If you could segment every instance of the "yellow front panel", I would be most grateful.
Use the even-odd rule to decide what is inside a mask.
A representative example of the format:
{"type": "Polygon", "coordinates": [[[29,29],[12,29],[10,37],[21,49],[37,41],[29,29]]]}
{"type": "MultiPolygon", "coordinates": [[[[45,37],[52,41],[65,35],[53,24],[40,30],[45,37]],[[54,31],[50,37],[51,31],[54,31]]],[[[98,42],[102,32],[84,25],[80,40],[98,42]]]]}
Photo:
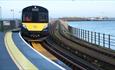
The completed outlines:
{"type": "Polygon", "coordinates": [[[41,31],[49,24],[47,23],[22,23],[25,27],[26,25],[26,28],[30,31],[41,31]]]}

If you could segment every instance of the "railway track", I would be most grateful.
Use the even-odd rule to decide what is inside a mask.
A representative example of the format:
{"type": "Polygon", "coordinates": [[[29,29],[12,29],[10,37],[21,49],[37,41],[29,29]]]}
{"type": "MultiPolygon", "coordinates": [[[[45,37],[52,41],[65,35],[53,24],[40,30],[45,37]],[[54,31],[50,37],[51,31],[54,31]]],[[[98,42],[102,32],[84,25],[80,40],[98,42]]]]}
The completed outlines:
{"type": "MultiPolygon", "coordinates": [[[[69,60],[72,58],[66,58],[69,56],[66,54],[72,55],[72,54],[65,50],[61,48],[55,48],[60,45],[55,44],[51,39],[49,36],[47,39],[42,42],[30,40],[29,38],[29,42],[32,46],[32,47],[42,54],[45,55],[45,56],[53,61],[59,60],[58,59],[62,61],[70,67],[71,67],[71,69],[69,68],[66,70],[72,70],[70,69],[75,70],[88,70],[86,68],[88,67],[85,68],[73,62],[71,61],[73,60],[69,60]]],[[[75,56],[74,58],[76,58],[75,56]]]]}
{"type": "MultiPolygon", "coordinates": [[[[50,24],[49,27],[50,35],[47,39],[42,42],[41,43],[45,49],[54,55],[54,56],[62,61],[74,70],[114,70],[114,68],[115,70],[114,65],[112,65],[112,63],[114,64],[114,62],[113,63],[114,59],[111,61],[108,61],[111,60],[111,59],[107,57],[99,52],[92,48],[92,49],[87,48],[89,47],[81,47],[84,45],[81,45],[74,41],[73,39],[71,40],[66,33],[67,32],[65,32],[62,30],[61,30],[60,26],[61,28],[60,24],[50,24]],[[110,60],[105,61],[105,62],[103,61],[107,59],[108,59],[110,60]],[[100,61],[99,58],[102,57],[102,58],[100,61]],[[111,62],[111,63],[109,64],[106,62],[111,62]],[[93,54],[98,54],[96,55],[95,55],[93,54]],[[98,56],[96,57],[94,56],[98,56]],[[98,57],[98,59],[96,58],[98,57]]],[[[114,58],[111,53],[110,55],[108,53],[108,56],[112,56],[112,57],[110,58],[114,58]]],[[[30,44],[34,45],[37,43],[33,42],[30,44]]],[[[37,47],[33,47],[37,49],[39,48],[37,47]]],[[[51,56],[45,55],[49,57],[51,56]]]]}
{"type": "Polygon", "coordinates": [[[57,58],[62,61],[74,70],[97,70],[99,69],[95,68],[89,64],[86,63],[87,62],[83,62],[85,63],[87,64],[84,65],[80,62],[82,62],[84,61],[82,60],[78,57],[75,56],[71,53],[63,48],[60,48],[60,45],[55,43],[51,38],[50,35],[47,39],[40,43],[36,41],[36,42],[32,40],[29,40],[29,42],[33,47],[34,48],[41,53],[44,54],[44,55],[52,60],[56,60],[57,58]],[[52,58],[52,55],[53,53],[54,56],[52,58]],[[50,53],[47,52],[51,52],[52,54],[50,54],[50,53]],[[90,65],[88,66],[84,66],[87,65],[90,65]],[[43,49],[44,48],[46,49],[43,49]]]}
{"type": "MultiPolygon", "coordinates": [[[[73,70],[61,61],[54,55],[53,55],[49,52],[47,48],[44,47],[44,45],[41,45],[45,42],[41,42],[33,40],[29,40],[28,44],[29,42],[30,44],[34,49],[42,54],[51,60],[63,67],[68,70],[73,70]]],[[[47,45],[47,47],[48,47],[48,46],[47,45]]]]}
{"type": "Polygon", "coordinates": [[[54,31],[57,30],[53,28],[55,28],[54,25],[52,29],[52,27],[50,27],[51,29],[50,30],[50,34],[52,34],[52,36],[48,37],[42,44],[44,45],[46,49],[56,56],[57,58],[61,60],[69,66],[74,70],[77,70],[75,69],[80,70],[103,70],[103,69],[96,67],[98,66],[93,65],[88,62],[87,62],[80,58],[76,56],[72,53],[71,54],[70,50],[67,50],[69,49],[62,47],[65,46],[61,43],[57,43],[55,42],[56,38],[55,40],[52,38],[55,38],[54,33],[56,33],[52,31],[54,31]]]}
{"type": "Polygon", "coordinates": [[[50,37],[49,39],[45,40],[42,44],[44,45],[46,49],[56,56],[56,57],[62,61],[74,70],[102,70],[97,68],[98,67],[95,67],[89,63],[88,63],[80,58],[71,53],[70,51],[64,48],[63,49],[61,45],[60,47],[60,45],[55,43],[54,41],[53,43],[53,39],[52,41],[50,37]]]}
{"type": "MultiPolygon", "coordinates": [[[[89,62],[92,64],[93,64],[105,70],[114,70],[115,69],[114,62],[115,64],[114,54],[112,53],[110,53],[106,51],[97,50],[93,48],[91,50],[90,48],[85,46],[85,47],[82,45],[80,45],[76,42],[70,39],[73,39],[71,36],[67,37],[67,33],[65,31],[61,30],[60,25],[59,27],[59,23],[58,26],[56,28],[58,27],[59,30],[55,31],[55,33],[56,34],[51,34],[55,36],[53,39],[55,39],[55,41],[58,40],[58,42],[62,42],[64,46],[67,46],[65,47],[71,51],[69,52],[71,52],[76,55],[89,62]],[[70,43],[72,44],[69,44],[70,43]]],[[[50,32],[53,33],[54,33],[54,32],[50,32]]],[[[55,30],[54,28],[53,30],[55,30]]]]}
{"type": "Polygon", "coordinates": [[[109,49],[101,48],[101,47],[97,47],[97,45],[96,46],[91,45],[89,46],[89,45],[87,45],[87,43],[83,44],[80,43],[80,44],[77,42],[77,40],[75,39],[76,38],[70,35],[70,36],[68,37],[67,35],[69,34],[66,34],[61,30],[61,32],[59,31],[59,33],[64,37],[69,40],[75,43],[76,43],[86,48],[90,49],[92,51],[96,52],[90,56],[88,54],[89,58],[91,58],[92,59],[92,63],[94,63],[99,66],[100,68],[103,68],[104,70],[114,70],[115,69],[115,52],[111,50],[108,50],[109,49]],[[71,37],[72,38],[73,37],[73,39],[71,39],[69,37],[71,37]],[[86,44],[86,45],[85,45],[86,44]],[[97,54],[97,55],[96,55],[97,54]],[[94,55],[94,56],[93,55],[94,55]],[[92,57],[91,57],[92,56],[92,57]]]}

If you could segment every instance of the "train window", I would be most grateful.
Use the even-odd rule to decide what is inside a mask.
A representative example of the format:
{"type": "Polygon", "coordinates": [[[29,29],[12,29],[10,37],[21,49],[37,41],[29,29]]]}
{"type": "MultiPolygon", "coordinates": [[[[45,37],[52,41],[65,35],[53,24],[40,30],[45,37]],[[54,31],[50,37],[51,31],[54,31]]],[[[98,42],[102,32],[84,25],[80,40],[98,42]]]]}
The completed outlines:
{"type": "Polygon", "coordinates": [[[40,12],[39,15],[39,21],[42,22],[47,22],[48,20],[48,14],[46,13],[40,12]]]}
{"type": "Polygon", "coordinates": [[[25,12],[23,15],[23,21],[28,22],[32,21],[32,14],[28,12],[25,12]]]}
{"type": "Polygon", "coordinates": [[[32,12],[32,22],[39,22],[38,19],[38,12],[32,12]]]}
{"type": "Polygon", "coordinates": [[[48,22],[48,13],[46,12],[39,12],[35,11],[33,12],[25,12],[23,13],[23,17],[22,18],[24,22],[36,22],[34,23],[38,22],[45,23],[43,22],[48,22]]]}

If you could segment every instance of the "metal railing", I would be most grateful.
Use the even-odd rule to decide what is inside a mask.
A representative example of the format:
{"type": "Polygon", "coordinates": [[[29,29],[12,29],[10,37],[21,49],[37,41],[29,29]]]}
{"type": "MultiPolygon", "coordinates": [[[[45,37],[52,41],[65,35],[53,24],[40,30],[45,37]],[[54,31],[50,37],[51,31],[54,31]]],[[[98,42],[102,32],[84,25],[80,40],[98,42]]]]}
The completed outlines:
{"type": "Polygon", "coordinates": [[[68,28],[70,33],[76,37],[80,39],[84,40],[90,43],[103,47],[109,48],[110,49],[115,50],[115,36],[107,34],[95,32],[90,31],[82,29],[76,28],[69,26],[68,28]]]}

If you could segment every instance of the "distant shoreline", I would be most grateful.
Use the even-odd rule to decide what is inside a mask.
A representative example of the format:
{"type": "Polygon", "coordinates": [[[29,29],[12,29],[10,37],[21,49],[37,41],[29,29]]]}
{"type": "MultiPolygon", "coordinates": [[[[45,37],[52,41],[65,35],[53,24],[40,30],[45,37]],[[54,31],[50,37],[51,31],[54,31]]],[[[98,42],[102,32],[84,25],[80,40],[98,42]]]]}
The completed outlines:
{"type": "Polygon", "coordinates": [[[111,18],[103,17],[98,17],[90,18],[86,18],[74,17],[70,18],[72,17],[66,17],[62,18],[58,18],[64,21],[115,21],[115,18],[111,18]]]}
{"type": "Polygon", "coordinates": [[[63,20],[66,21],[74,21],[72,22],[77,21],[115,21],[115,20],[63,20]]]}

